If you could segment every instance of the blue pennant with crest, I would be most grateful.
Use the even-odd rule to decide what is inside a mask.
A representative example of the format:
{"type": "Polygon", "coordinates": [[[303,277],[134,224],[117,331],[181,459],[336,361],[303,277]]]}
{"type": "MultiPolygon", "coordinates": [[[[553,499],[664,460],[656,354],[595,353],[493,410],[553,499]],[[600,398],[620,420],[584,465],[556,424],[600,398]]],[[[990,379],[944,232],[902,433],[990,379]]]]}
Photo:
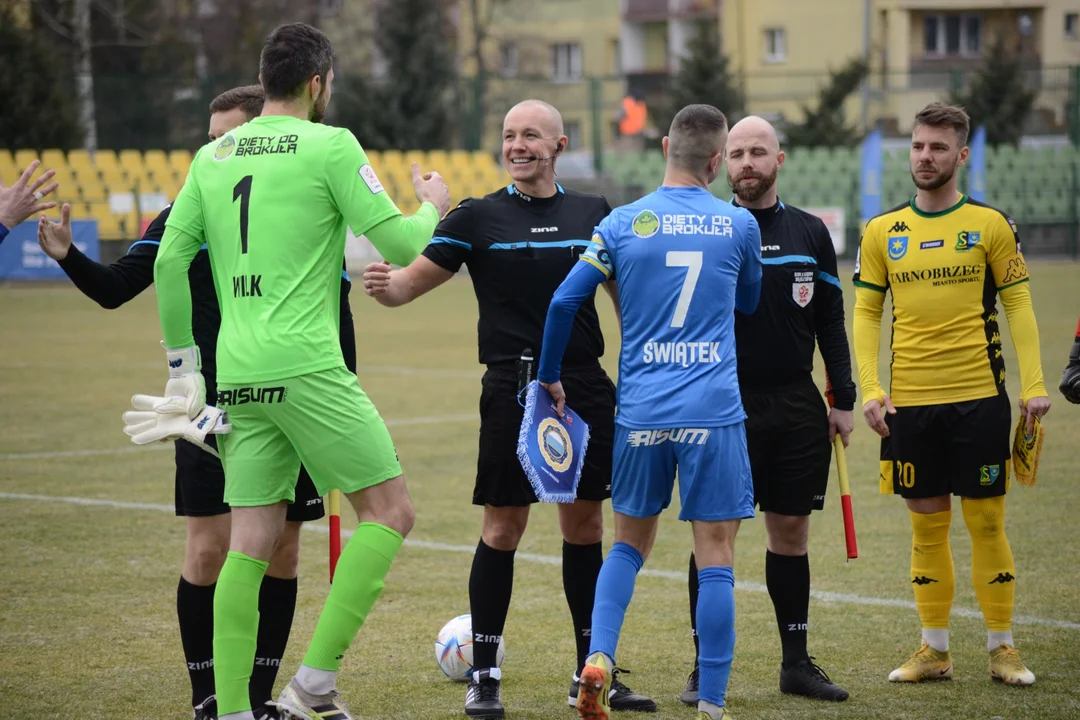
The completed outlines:
{"type": "Polygon", "coordinates": [[[589,438],[589,425],[567,406],[564,410],[565,417],[560,419],[555,411],[555,403],[546,389],[533,379],[528,385],[523,419],[518,438],[517,455],[538,499],[548,503],[569,503],[575,500],[589,438]]]}

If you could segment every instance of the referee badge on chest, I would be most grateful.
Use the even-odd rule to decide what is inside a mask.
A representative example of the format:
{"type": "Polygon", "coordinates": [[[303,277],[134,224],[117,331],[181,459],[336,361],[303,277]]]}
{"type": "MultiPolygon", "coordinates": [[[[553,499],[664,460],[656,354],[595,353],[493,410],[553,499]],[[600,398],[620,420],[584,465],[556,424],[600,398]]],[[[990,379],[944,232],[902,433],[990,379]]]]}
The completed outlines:
{"type": "Polygon", "coordinates": [[[801,272],[794,272],[794,281],[792,287],[792,296],[795,303],[801,307],[806,307],[812,299],[814,290],[814,275],[813,271],[801,272]]]}

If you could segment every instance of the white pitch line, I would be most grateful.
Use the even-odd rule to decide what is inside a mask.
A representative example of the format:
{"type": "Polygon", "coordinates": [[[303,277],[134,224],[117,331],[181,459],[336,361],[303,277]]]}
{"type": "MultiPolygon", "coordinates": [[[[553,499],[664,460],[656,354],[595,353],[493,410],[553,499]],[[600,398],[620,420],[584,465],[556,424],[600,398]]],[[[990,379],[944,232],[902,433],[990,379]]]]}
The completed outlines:
{"type": "MultiPolygon", "coordinates": [[[[0,499],[45,502],[60,502],[85,506],[97,506],[124,509],[160,511],[174,513],[174,506],[161,504],[139,503],[103,499],[26,494],[0,492],[0,499]]],[[[869,597],[854,594],[815,590],[811,590],[811,597],[823,602],[868,606],[902,608],[916,610],[915,602],[890,598],[869,597]]],[[[440,552],[471,554],[475,553],[475,545],[457,545],[407,538],[404,544],[409,547],[440,552]]],[[[1013,616],[1014,624],[1050,627],[1080,631],[1080,623],[1061,620],[1026,616],[1013,616]]],[[[561,567],[561,558],[529,553],[516,553],[515,558],[528,562],[561,567]]],[[[686,573],[663,570],[643,569],[639,575],[686,582],[686,573]]],[[[755,593],[768,593],[767,588],[764,584],[742,581],[736,581],[736,590],[755,593]]],[[[982,619],[981,612],[970,608],[954,607],[951,614],[962,618],[982,619]]],[[[305,523],[302,529],[326,535],[329,530],[328,526],[305,523]]],[[[342,537],[350,537],[353,533],[348,530],[342,530],[342,537]]]]}
{"type": "MultiPolygon", "coordinates": [[[[147,451],[156,451],[173,450],[174,446],[171,442],[142,446],[131,446],[114,448],[61,451],[48,451],[25,453],[0,454],[0,461],[5,461],[112,455],[135,453],[147,451]]],[[[419,417],[385,420],[386,427],[395,427],[477,421],[478,417],[475,413],[440,416],[423,416],[419,417]]]]}

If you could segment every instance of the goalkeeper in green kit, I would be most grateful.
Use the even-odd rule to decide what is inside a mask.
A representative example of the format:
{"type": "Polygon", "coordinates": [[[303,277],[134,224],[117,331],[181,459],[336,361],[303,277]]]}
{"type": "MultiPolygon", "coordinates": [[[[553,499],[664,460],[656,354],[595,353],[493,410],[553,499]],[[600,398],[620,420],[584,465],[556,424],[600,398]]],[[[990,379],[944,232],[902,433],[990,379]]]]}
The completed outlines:
{"type": "Polygon", "coordinates": [[[421,253],[449,204],[449,192],[439,175],[412,169],[420,210],[406,219],[388,196],[352,133],[319,124],[331,96],[333,51],[327,36],[306,24],[288,24],[270,33],[261,53],[259,78],[266,96],[263,114],[199,150],[175,204],[153,269],[170,375],[164,398],[133,398],[141,422],[136,442],[182,436],[197,442],[216,431],[225,472],[225,499],[232,508],[231,544],[214,599],[214,666],[219,720],[253,720],[247,687],[256,647],[259,587],[283,525],[302,461],[321,495],[338,488],[353,505],[360,523],[338,561],[334,581],[301,667],[283,691],[276,706],[283,717],[334,720],[351,720],[336,691],[336,670],[379,594],[393,559],[413,523],[414,513],[393,443],[381,417],[344,364],[337,334],[341,266],[347,225],[370,240],[389,263],[407,265],[421,253]],[[218,396],[208,407],[192,334],[188,266],[205,241],[223,314],[217,348],[218,396]]]}

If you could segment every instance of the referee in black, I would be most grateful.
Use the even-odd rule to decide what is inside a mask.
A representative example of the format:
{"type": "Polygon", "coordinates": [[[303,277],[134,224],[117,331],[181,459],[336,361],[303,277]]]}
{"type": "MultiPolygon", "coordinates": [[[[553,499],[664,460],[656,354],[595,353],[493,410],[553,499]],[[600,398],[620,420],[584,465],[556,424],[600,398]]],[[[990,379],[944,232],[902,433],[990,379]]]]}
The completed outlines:
{"type": "MultiPolygon", "coordinates": [[[[479,361],[488,367],[482,379],[478,468],[472,502],[484,507],[482,532],[473,561],[469,584],[473,637],[474,673],[466,693],[465,714],[474,718],[504,718],[496,657],[511,599],[515,553],[527,524],[530,506],[538,501],[515,453],[524,410],[518,401],[520,361],[526,348],[539,359],[547,309],[554,293],[588,245],[595,227],[612,210],[603,197],[565,190],[555,182],[555,160],[568,144],[558,110],[545,102],[528,99],[509,110],[503,125],[503,162],[514,183],[485,197],[464,200],[443,219],[424,254],[404,269],[391,271],[385,262],[369,265],[364,274],[364,290],[389,308],[405,304],[452,278],[464,263],[469,269],[479,307],[479,361]]],[[[599,363],[604,343],[593,298],[578,311],[564,363],[564,384],[576,399],[574,408],[591,427],[590,442],[575,502],[557,506],[563,538],[563,582],[575,632],[577,663],[570,686],[569,705],[576,704],[578,677],[588,654],[596,579],[602,564],[602,500],[610,498],[615,388],[599,363]]],[[[613,709],[655,711],[656,704],[615,680],[610,703],[613,709]]],[[[604,284],[618,308],[614,283],[604,284]]]]}
{"type": "MultiPolygon", "coordinates": [[[[217,718],[213,661],[213,600],[216,581],[230,546],[230,509],[223,499],[225,479],[220,460],[183,439],[175,442],[175,515],[187,517],[185,558],[177,592],[177,610],[180,634],[190,678],[195,720],[217,718]]],[[[260,619],[255,662],[250,682],[250,697],[257,719],[278,717],[264,704],[272,698],[273,686],[291,629],[296,602],[300,524],[324,516],[323,501],[306,470],[301,468],[293,504],[288,507],[286,528],[261,585],[259,601],[260,619]]],[[[62,208],[62,224],[46,223],[38,240],[44,252],[57,261],[78,289],[106,309],[115,309],[136,297],[153,283],[153,267],[171,208],[166,207],[122,258],[107,267],[91,260],[72,244],[69,207],[62,208]]],[[[193,334],[202,354],[207,403],[213,405],[216,392],[215,349],[221,318],[208,255],[205,245],[192,262],[189,278],[193,303],[193,334]]],[[[264,94],[259,84],[227,90],[212,101],[209,137],[212,141],[262,113],[264,94]]],[[[353,320],[348,300],[351,282],[343,269],[341,282],[340,329],[344,361],[351,372],[357,372],[353,320]]],[[[214,435],[207,435],[206,442],[215,447],[214,435]]]]}
{"type": "MultiPolygon", "coordinates": [[[[772,125],[752,115],[732,126],[725,149],[728,181],[735,194],[734,203],[751,211],[760,226],[763,274],[760,304],[752,315],[735,314],[739,385],[747,417],[746,432],[757,506],[763,511],[767,535],[766,582],[775,610],[783,654],[779,683],[781,692],[832,701],[846,701],[848,692],[832,682],[807,653],[807,639],[810,573],[807,551],[811,511],[823,509],[829,474],[833,437],[839,432],[846,447],[853,427],[852,411],[856,397],[844,320],[844,307],[834,247],[824,223],[817,217],[779,201],[775,181],[785,158],[772,125]],[[829,412],[812,378],[815,341],[821,352],[834,392],[834,406],[829,412]]],[[[697,568],[691,554],[689,575],[691,623],[696,636],[697,568]]],[[[698,669],[696,664],[680,699],[695,706],[698,699],[698,669]]]]}

